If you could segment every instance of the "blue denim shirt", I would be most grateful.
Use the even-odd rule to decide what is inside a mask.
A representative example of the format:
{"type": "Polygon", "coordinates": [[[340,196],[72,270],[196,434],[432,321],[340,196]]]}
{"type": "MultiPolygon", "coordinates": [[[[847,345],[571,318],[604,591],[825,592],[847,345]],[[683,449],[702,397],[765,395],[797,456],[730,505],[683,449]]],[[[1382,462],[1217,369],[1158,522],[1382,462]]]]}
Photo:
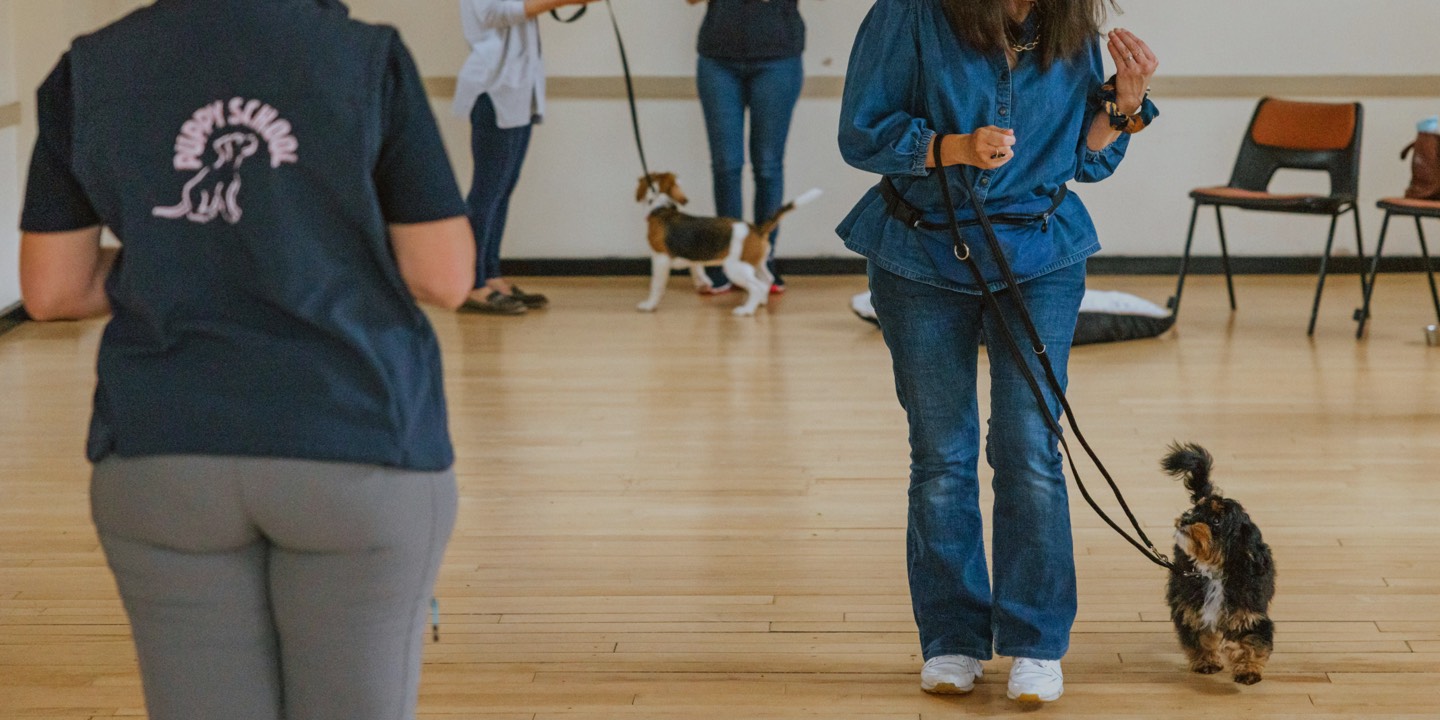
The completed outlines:
{"type": "MultiPolygon", "coordinates": [[[[839,144],[844,159],[855,168],[888,176],[907,202],[923,211],[927,222],[944,222],[943,200],[937,182],[926,167],[927,149],[936,133],[967,133],[988,125],[1014,129],[1016,140],[1014,159],[994,171],[965,166],[945,168],[961,220],[975,217],[965,188],[977,193],[988,213],[1044,213],[1060,185],[1070,181],[1095,182],[1110,177],[1124,156],[1130,136],[1124,135],[1102,151],[1092,152],[1086,146],[1088,132],[1099,105],[1094,94],[1105,81],[1099,37],[1078,58],[1060,59],[1043,71],[1036,53],[1022,53],[1013,71],[1002,53],[982,54],[954,35],[938,0],[877,0],[859,30],[850,59],[839,128],[839,144]]],[[[889,216],[884,198],[873,188],[865,194],[836,230],[847,246],[889,272],[946,289],[978,295],[979,289],[968,269],[954,257],[949,232],[913,229],[889,216]]],[[[1040,224],[996,226],[997,236],[1020,283],[1080,261],[1100,250],[1097,233],[1082,200],[1071,191],[1044,230],[1040,224]]],[[[965,228],[963,235],[993,290],[1004,285],[980,228],[965,228]]]]}

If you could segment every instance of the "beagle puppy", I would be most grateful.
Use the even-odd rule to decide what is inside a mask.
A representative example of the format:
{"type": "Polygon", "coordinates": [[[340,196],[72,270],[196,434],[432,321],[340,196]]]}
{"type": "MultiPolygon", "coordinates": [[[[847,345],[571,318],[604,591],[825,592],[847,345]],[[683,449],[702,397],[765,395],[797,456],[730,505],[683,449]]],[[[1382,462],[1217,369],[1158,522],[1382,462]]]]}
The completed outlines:
{"type": "Polygon", "coordinates": [[[771,250],[769,236],[786,213],[819,197],[820,189],[811,190],[784,206],[770,219],[758,226],[737,219],[693,216],[681,212],[677,207],[688,203],[688,199],[678,185],[674,173],[654,173],[640,179],[636,193],[636,202],[645,202],[649,196],[648,239],[652,255],[652,277],[649,297],[636,307],[641,312],[653,312],[665,293],[671,270],[688,268],[697,288],[708,288],[711,284],[703,268],[720,264],[732,282],[747,291],[747,301],[732,311],[735,316],[753,316],[759,306],[767,302],[774,279],[765,264],[771,250]]]}

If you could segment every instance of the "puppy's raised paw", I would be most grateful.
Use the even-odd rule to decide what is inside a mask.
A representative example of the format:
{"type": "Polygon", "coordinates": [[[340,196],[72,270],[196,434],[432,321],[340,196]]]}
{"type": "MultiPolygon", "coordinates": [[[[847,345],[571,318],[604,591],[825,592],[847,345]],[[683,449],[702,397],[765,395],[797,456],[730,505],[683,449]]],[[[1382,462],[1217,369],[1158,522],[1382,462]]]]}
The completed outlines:
{"type": "Polygon", "coordinates": [[[1253,685],[1262,681],[1262,676],[1256,672],[1244,672],[1234,675],[1234,682],[1245,685],[1253,685]]]}

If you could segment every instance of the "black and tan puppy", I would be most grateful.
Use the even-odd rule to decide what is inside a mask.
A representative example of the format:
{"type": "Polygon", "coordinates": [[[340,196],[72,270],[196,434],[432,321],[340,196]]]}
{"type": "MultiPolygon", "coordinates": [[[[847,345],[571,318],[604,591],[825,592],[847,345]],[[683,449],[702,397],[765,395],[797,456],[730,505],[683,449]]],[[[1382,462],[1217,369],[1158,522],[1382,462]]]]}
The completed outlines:
{"type": "Polygon", "coordinates": [[[686,215],[677,208],[689,202],[672,173],[654,173],[640,179],[636,194],[637,203],[649,198],[648,239],[652,255],[652,277],[649,297],[636,308],[643,312],[652,312],[657,308],[665,292],[671,270],[689,268],[696,287],[708,287],[711,283],[703,270],[704,266],[721,265],[730,280],[748,292],[747,301],[732,312],[738,316],[753,316],[758,306],[767,302],[774,279],[765,264],[771,250],[769,236],[786,213],[813,200],[822,193],[816,188],[784,206],[771,218],[758,226],[737,219],[686,215]]]}
{"type": "Polygon", "coordinates": [[[1171,572],[1166,596],[1179,640],[1190,660],[1190,670],[1209,675],[1222,670],[1222,650],[1227,652],[1235,682],[1248,685],[1258,683],[1273,648],[1274,625],[1267,613],[1274,594],[1276,571],[1270,547],[1262,540],[1261,532],[1238,502],[1224,497],[1210,482],[1213,459],[1205,449],[1195,444],[1173,445],[1161,465],[1168,474],[1183,480],[1194,505],[1176,521],[1176,569],[1171,572]]]}

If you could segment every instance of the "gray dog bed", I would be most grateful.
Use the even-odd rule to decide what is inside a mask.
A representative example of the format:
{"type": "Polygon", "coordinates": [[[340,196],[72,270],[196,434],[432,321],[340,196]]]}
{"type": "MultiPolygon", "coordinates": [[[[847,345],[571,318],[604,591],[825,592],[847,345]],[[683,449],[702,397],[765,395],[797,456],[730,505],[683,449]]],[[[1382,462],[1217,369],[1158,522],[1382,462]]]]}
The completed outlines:
{"type": "MultiPolygon", "coordinates": [[[[1176,320],[1169,311],[1141,298],[1126,293],[1087,289],[1083,298],[1073,344],[1081,345],[1157,337],[1172,328],[1176,320]]],[[[878,321],[868,291],[853,296],[850,309],[860,318],[878,326],[878,321]]]]}

